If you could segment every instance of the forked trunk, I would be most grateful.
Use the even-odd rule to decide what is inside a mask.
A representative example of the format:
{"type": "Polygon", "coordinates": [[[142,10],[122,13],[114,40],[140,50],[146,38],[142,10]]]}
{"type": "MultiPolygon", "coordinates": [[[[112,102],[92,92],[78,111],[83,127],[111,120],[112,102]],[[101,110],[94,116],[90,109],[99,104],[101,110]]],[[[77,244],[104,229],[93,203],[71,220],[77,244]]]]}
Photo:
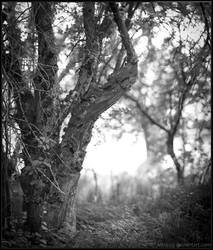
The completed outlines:
{"type": "MultiPolygon", "coordinates": [[[[10,56],[15,63],[10,63],[7,72],[15,72],[9,75],[19,83],[20,88],[14,93],[17,109],[17,122],[22,132],[22,140],[24,144],[23,152],[25,165],[21,175],[21,185],[26,198],[25,200],[29,224],[31,231],[40,231],[43,214],[43,210],[47,209],[46,218],[49,225],[57,229],[61,228],[70,233],[76,231],[76,214],[75,210],[77,186],[87,146],[90,141],[94,123],[100,115],[120,99],[123,94],[135,83],[137,76],[137,58],[129,36],[126,24],[120,14],[117,5],[111,1],[109,5],[120,34],[123,45],[127,53],[127,58],[125,64],[119,67],[107,78],[107,82],[102,85],[94,84],[99,55],[101,54],[99,48],[104,37],[100,36],[101,27],[98,28],[95,13],[95,2],[87,2],[83,3],[83,20],[86,42],[81,67],[78,74],[78,80],[74,89],[70,91],[64,100],[62,105],[56,101],[57,83],[56,84],[58,66],[57,65],[58,51],[55,44],[54,34],[52,26],[54,18],[54,5],[50,2],[32,2],[32,14],[37,34],[38,50],[37,68],[33,80],[34,94],[28,89],[28,85],[22,78],[21,68],[16,56],[12,51],[20,51],[20,45],[19,28],[14,29],[17,24],[15,13],[15,5],[13,6],[12,19],[8,19],[9,30],[8,37],[11,49],[10,56]],[[70,113],[71,115],[67,128],[65,128],[61,143],[55,134],[62,125],[63,121],[70,113]]],[[[130,19],[136,9],[131,9],[130,19]]]]}

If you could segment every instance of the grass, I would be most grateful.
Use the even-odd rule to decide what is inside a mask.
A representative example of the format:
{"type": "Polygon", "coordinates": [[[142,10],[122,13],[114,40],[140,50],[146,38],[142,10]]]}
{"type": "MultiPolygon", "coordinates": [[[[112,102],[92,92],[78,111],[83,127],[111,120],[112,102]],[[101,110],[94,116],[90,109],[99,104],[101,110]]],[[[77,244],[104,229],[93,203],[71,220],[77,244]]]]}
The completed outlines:
{"type": "Polygon", "coordinates": [[[200,186],[191,186],[182,188],[168,189],[163,195],[153,202],[146,203],[145,208],[143,205],[143,200],[137,200],[137,203],[122,204],[116,205],[106,205],[90,203],[81,203],[78,207],[78,221],[77,228],[78,232],[75,238],[67,244],[67,247],[74,248],[82,247],[97,248],[101,247],[104,248],[129,248],[138,247],[142,248],[147,247],[161,247],[165,248],[182,247],[197,248],[210,246],[211,238],[211,189],[210,185],[202,185],[200,186]]]}
{"type": "MultiPolygon", "coordinates": [[[[191,186],[173,189],[167,189],[162,196],[155,200],[148,199],[141,197],[127,201],[118,203],[102,204],[97,203],[85,202],[78,204],[77,217],[77,234],[71,239],[66,240],[57,235],[51,245],[52,248],[56,247],[65,248],[178,248],[182,247],[193,248],[209,248],[211,241],[211,185],[191,186]]],[[[26,237],[20,229],[20,237],[13,238],[14,243],[6,248],[23,247],[27,245],[26,237]]],[[[46,241],[38,235],[34,239],[38,241],[38,245],[45,248],[49,246],[48,240],[46,241]]],[[[32,244],[30,247],[33,248],[32,244]]]]}

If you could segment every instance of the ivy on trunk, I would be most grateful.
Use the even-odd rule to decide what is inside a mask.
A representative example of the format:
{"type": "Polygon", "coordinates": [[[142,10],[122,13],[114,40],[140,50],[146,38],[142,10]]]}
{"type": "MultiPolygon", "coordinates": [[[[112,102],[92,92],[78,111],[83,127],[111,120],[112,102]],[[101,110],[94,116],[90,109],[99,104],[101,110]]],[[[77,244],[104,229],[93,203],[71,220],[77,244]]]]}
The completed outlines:
{"type": "Polygon", "coordinates": [[[105,5],[106,10],[111,13],[113,20],[106,16],[100,25],[95,16],[95,2],[82,2],[83,20],[83,27],[86,39],[83,51],[84,56],[81,62],[77,83],[74,89],[69,92],[64,101],[64,106],[57,103],[57,52],[53,30],[54,2],[32,2],[31,13],[35,27],[38,49],[37,68],[33,78],[34,91],[32,91],[24,80],[19,60],[17,58],[22,56],[20,49],[21,40],[15,12],[16,3],[9,2],[6,19],[8,28],[6,33],[9,44],[9,53],[3,52],[5,69],[4,73],[12,87],[16,106],[16,121],[21,130],[21,135],[24,146],[22,151],[25,164],[20,179],[25,196],[25,201],[27,209],[27,222],[31,231],[40,231],[42,220],[46,220],[49,226],[70,234],[76,231],[76,192],[82,166],[86,152],[86,148],[91,139],[93,126],[95,122],[101,114],[118,101],[121,96],[133,85],[137,77],[137,59],[128,32],[130,22],[137,5],[129,4],[129,13],[127,22],[121,17],[117,4],[110,2],[105,5]],[[98,58],[101,52],[102,42],[106,34],[108,35],[113,31],[112,27],[116,24],[120,35],[123,49],[127,55],[126,65],[116,65],[116,70],[108,77],[108,81],[100,85],[95,84],[94,79],[98,69],[98,58]],[[64,134],[59,144],[59,132],[64,119],[71,114],[67,127],[64,130],[64,134]],[[47,210],[47,215],[43,214],[43,210],[47,210]],[[105,27],[106,20],[109,25],[105,27]]]}

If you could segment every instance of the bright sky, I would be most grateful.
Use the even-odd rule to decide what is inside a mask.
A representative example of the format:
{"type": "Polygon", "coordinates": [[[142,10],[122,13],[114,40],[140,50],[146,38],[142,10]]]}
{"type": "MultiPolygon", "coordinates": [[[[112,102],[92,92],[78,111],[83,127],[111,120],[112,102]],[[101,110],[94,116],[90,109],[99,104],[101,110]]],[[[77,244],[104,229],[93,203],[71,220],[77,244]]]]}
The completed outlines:
{"type": "Polygon", "coordinates": [[[112,137],[110,131],[103,131],[104,135],[105,133],[106,141],[97,146],[98,135],[94,135],[89,145],[88,145],[86,157],[84,161],[83,168],[93,168],[98,174],[103,175],[107,175],[111,173],[116,174],[121,173],[125,171],[132,175],[134,175],[136,171],[140,164],[146,160],[146,144],[145,144],[143,135],[142,133],[137,142],[135,142],[135,137],[133,134],[129,134],[125,133],[120,140],[118,140],[112,137]]]}

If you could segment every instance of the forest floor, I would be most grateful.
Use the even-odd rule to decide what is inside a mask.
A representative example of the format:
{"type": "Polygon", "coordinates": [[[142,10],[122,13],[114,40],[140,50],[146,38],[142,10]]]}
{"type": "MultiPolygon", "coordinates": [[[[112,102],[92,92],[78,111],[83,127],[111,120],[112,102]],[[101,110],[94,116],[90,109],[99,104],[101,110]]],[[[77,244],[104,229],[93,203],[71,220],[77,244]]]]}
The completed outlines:
{"type": "Polygon", "coordinates": [[[133,200],[127,204],[122,203],[102,204],[92,203],[86,202],[78,204],[77,217],[77,234],[71,239],[65,237],[59,233],[51,235],[47,232],[48,238],[38,234],[32,240],[32,236],[26,234],[23,230],[19,229],[14,232],[14,237],[3,239],[3,248],[35,248],[39,247],[50,248],[141,248],[211,248],[211,189],[209,185],[204,186],[195,186],[183,189],[168,190],[164,195],[155,201],[144,198],[133,200]]]}

